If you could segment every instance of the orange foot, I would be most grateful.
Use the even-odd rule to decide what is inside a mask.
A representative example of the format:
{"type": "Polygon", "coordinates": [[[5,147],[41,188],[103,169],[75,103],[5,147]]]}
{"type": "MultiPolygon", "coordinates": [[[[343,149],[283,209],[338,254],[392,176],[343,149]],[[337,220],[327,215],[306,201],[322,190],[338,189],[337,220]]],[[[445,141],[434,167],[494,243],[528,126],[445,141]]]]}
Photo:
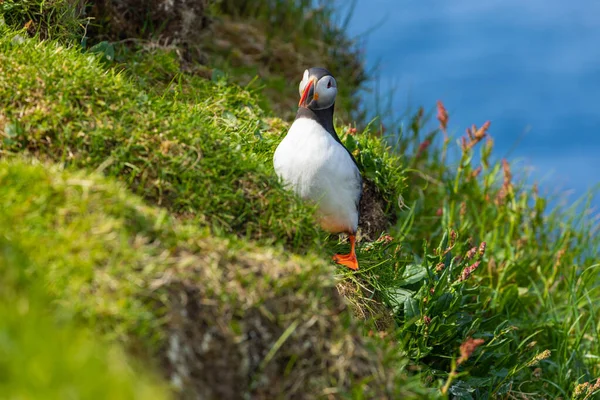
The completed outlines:
{"type": "Polygon", "coordinates": [[[355,251],[355,234],[350,234],[349,236],[351,247],[350,253],[345,255],[337,254],[333,256],[333,261],[337,263],[345,266],[353,270],[358,270],[359,268],[355,251]]]}
{"type": "Polygon", "coordinates": [[[352,253],[346,255],[338,254],[334,255],[333,257],[333,261],[341,265],[343,265],[353,270],[358,270],[359,266],[357,260],[356,255],[352,253]]]}

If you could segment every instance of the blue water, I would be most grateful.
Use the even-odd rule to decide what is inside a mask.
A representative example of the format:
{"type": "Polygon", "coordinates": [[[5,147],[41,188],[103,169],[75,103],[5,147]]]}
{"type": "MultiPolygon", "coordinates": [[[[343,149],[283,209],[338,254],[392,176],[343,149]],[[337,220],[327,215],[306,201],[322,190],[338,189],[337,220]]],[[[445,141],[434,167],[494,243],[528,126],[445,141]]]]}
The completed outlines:
{"type": "MultiPolygon", "coordinates": [[[[451,0],[357,0],[355,9],[347,29],[350,35],[365,37],[367,67],[372,68],[378,64],[381,92],[394,88],[393,107],[399,114],[422,105],[428,110],[434,109],[436,100],[442,100],[450,113],[449,128],[457,138],[473,123],[479,126],[488,119],[492,122],[490,132],[495,141],[496,157],[507,157],[530,172],[530,181],[541,181],[540,189],[549,194],[564,193],[571,202],[600,182],[600,0],[451,0]]],[[[593,205],[600,209],[600,200],[597,195],[593,205]]],[[[341,11],[347,10],[347,4],[340,2],[341,11]]]]}

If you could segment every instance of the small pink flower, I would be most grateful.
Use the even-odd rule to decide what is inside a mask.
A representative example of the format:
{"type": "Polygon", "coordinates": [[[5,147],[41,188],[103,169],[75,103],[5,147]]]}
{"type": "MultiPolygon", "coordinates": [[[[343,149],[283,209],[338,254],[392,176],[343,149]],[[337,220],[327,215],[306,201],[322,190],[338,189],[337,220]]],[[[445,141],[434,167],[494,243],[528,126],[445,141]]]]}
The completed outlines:
{"type": "Polygon", "coordinates": [[[468,260],[472,259],[476,253],[478,249],[476,248],[478,247],[472,247],[467,253],[465,258],[468,260]]]}
{"type": "Polygon", "coordinates": [[[393,241],[393,237],[389,235],[383,235],[385,236],[382,236],[376,241],[380,243],[382,242],[385,243],[389,243],[393,241]]]}
{"type": "Polygon", "coordinates": [[[477,269],[480,264],[480,261],[477,261],[471,265],[467,267],[462,271],[461,275],[458,280],[460,282],[467,280],[473,272],[477,269]]]}
{"type": "Polygon", "coordinates": [[[486,249],[486,242],[482,242],[479,247],[478,252],[480,257],[483,257],[485,253],[486,249]]]}
{"type": "Polygon", "coordinates": [[[483,339],[475,339],[469,338],[461,344],[460,349],[460,356],[457,361],[458,366],[467,360],[468,360],[475,350],[485,342],[483,339]]]}
{"type": "Polygon", "coordinates": [[[447,134],[448,114],[442,102],[443,101],[437,101],[437,118],[440,124],[440,129],[444,132],[445,136],[447,134]]]}
{"type": "Polygon", "coordinates": [[[416,158],[419,158],[424,151],[426,151],[429,146],[430,146],[431,142],[429,139],[427,139],[420,144],[419,147],[417,151],[416,158]]]}

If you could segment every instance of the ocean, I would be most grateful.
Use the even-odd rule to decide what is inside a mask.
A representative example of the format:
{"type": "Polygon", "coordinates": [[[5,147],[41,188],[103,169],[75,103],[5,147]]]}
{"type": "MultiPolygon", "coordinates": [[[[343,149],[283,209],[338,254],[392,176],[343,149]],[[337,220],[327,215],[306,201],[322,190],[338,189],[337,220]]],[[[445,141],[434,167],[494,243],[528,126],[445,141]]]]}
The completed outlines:
{"type": "MultiPolygon", "coordinates": [[[[422,106],[427,110],[434,110],[436,100],[442,100],[450,114],[449,128],[457,138],[472,124],[479,126],[487,120],[491,121],[490,133],[495,140],[495,157],[508,159],[529,175],[528,182],[539,182],[541,191],[553,195],[558,194],[570,203],[600,183],[600,0],[565,1],[561,0],[457,0],[453,1],[409,0],[357,0],[347,28],[348,33],[364,42],[367,68],[376,68],[381,95],[393,92],[393,109],[399,115],[422,106]]],[[[339,2],[340,13],[348,12],[350,2],[339,2]]],[[[593,205],[600,210],[600,200],[597,195],[593,205]]]]}

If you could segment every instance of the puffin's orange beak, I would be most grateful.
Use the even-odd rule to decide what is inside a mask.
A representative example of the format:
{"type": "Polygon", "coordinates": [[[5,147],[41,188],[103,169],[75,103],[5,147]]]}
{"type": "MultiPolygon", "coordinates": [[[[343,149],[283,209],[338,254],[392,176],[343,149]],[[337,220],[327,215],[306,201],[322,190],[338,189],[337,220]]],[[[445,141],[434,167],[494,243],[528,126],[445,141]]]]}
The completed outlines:
{"type": "Polygon", "coordinates": [[[314,83],[314,79],[310,79],[307,84],[303,92],[298,105],[300,108],[301,106],[305,107],[307,106],[306,102],[307,102],[308,95],[314,83]]]}

